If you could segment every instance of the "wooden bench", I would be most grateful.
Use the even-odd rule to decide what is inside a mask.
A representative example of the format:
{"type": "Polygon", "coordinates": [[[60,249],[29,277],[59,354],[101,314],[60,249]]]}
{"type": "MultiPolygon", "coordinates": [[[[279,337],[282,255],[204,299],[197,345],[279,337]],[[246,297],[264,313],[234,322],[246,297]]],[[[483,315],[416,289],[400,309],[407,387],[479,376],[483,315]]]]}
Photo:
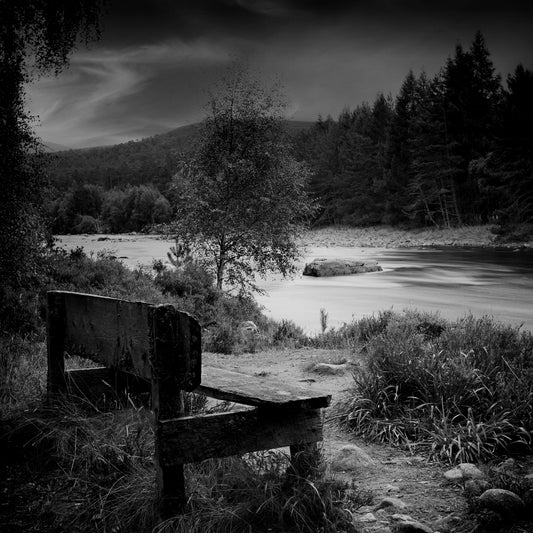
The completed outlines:
{"type": "Polygon", "coordinates": [[[194,318],[170,305],[156,305],[63,291],[49,291],[48,296],[47,338],[48,342],[48,392],[50,400],[66,393],[95,400],[111,393],[116,397],[143,392],[151,393],[151,407],[154,413],[156,487],[161,517],[168,517],[183,509],[186,499],[183,465],[209,458],[230,456],[255,451],[289,446],[294,469],[303,471],[316,453],[316,443],[322,439],[322,422],[321,409],[329,405],[331,396],[312,393],[293,386],[220,368],[202,367],[201,354],[201,328],[194,318]],[[183,391],[193,391],[220,400],[227,400],[252,407],[248,410],[185,417],[183,391]],[[65,371],[65,354],[84,356],[104,366],[97,368],[65,371]]]}

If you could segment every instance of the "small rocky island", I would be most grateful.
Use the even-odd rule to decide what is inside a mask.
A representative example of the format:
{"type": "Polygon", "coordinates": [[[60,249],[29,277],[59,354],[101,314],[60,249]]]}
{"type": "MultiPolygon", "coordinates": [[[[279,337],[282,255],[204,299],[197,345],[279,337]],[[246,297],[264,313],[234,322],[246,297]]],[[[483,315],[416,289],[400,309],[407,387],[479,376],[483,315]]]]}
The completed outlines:
{"type": "Polygon", "coordinates": [[[303,273],[304,276],[320,277],[349,275],[361,273],[383,271],[382,267],[378,265],[377,261],[371,260],[362,261],[351,259],[337,259],[317,258],[310,263],[306,264],[303,273]]]}

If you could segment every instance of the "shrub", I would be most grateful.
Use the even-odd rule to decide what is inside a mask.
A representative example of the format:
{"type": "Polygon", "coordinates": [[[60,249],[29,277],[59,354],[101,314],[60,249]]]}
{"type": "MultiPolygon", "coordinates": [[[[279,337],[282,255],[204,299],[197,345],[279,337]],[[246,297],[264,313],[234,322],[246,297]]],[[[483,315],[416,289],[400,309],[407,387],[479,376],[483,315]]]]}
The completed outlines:
{"type": "Polygon", "coordinates": [[[307,337],[301,327],[296,325],[293,321],[282,319],[281,322],[275,323],[272,338],[274,345],[280,346],[299,347],[307,344],[307,337]]]}
{"type": "Polygon", "coordinates": [[[98,220],[93,217],[89,215],[81,215],[78,220],[74,227],[72,228],[72,232],[76,234],[95,234],[99,232],[100,228],[100,224],[98,220]]]}
{"type": "Polygon", "coordinates": [[[41,326],[41,318],[39,314],[38,295],[33,288],[14,290],[10,286],[0,287],[0,335],[5,335],[9,336],[14,333],[24,336],[34,332],[41,326]]]}
{"type": "Polygon", "coordinates": [[[386,326],[381,325],[365,344],[366,367],[354,376],[355,384],[352,397],[339,407],[345,426],[371,439],[402,445],[417,443],[425,446],[433,457],[451,462],[482,460],[493,455],[518,451],[531,451],[533,426],[533,336],[514,327],[502,325],[489,318],[466,317],[451,323],[411,312],[389,315],[386,326]]]}
{"type": "Polygon", "coordinates": [[[228,354],[236,352],[241,341],[241,337],[238,329],[234,327],[230,321],[226,320],[220,324],[211,327],[207,330],[203,340],[203,346],[206,351],[218,353],[228,354]]]}

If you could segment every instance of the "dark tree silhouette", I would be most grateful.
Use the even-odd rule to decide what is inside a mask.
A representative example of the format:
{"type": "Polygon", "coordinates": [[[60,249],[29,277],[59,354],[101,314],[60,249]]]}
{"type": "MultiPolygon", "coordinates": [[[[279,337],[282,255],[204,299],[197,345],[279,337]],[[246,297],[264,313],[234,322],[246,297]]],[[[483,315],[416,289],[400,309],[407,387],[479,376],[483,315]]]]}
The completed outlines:
{"type": "Polygon", "coordinates": [[[30,118],[25,111],[24,86],[37,73],[59,73],[67,63],[69,55],[79,39],[88,40],[98,37],[98,19],[103,0],[26,0],[19,2],[0,0],[0,154],[0,175],[2,190],[0,197],[0,243],[2,250],[0,257],[0,285],[3,289],[10,287],[15,290],[28,284],[37,273],[39,252],[43,234],[38,207],[42,178],[39,173],[38,158],[34,157],[39,148],[32,132],[30,118]]]}

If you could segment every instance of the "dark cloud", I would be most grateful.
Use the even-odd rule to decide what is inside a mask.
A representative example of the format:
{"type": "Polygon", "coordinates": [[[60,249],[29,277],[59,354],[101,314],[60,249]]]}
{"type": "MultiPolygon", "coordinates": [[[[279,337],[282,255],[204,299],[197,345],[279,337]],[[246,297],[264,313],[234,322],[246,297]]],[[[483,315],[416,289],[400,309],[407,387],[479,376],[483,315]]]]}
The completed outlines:
{"type": "Polygon", "coordinates": [[[533,69],[533,5],[513,0],[462,1],[380,0],[110,0],[108,12],[104,18],[103,39],[88,50],[81,49],[74,55],[70,70],[59,78],[42,80],[29,90],[33,110],[41,116],[42,124],[39,131],[47,140],[68,145],[104,144],[148,135],[201,118],[208,88],[234,58],[242,58],[269,78],[280,77],[292,102],[291,111],[294,118],[314,120],[318,114],[335,116],[345,107],[372,100],[377,92],[396,94],[408,69],[435,74],[460,41],[467,47],[478,29],[484,33],[497,69],[505,75],[520,62],[533,69]]]}

